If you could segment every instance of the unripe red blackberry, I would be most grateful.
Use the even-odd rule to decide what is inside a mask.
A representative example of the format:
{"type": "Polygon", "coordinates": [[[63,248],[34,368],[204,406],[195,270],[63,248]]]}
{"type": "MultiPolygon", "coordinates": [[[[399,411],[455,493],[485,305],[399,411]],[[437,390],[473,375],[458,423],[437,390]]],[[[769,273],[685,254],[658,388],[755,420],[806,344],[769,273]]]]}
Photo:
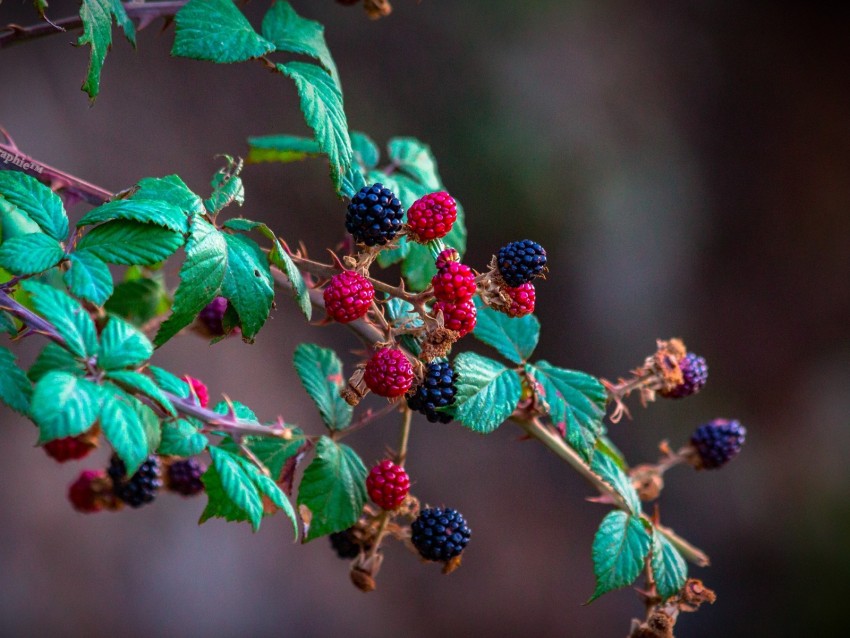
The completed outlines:
{"type": "Polygon", "coordinates": [[[457,332],[462,336],[466,335],[474,329],[477,317],[477,311],[474,303],[471,299],[457,304],[444,301],[439,301],[435,302],[433,309],[434,314],[443,313],[445,327],[449,329],[457,332]]]}
{"type": "Polygon", "coordinates": [[[453,417],[450,413],[440,411],[436,409],[451,405],[455,402],[457,374],[448,362],[436,361],[428,364],[423,383],[417,387],[415,394],[408,398],[408,407],[421,413],[431,422],[449,423],[453,417]]]}
{"type": "Polygon", "coordinates": [[[702,469],[714,469],[719,468],[726,464],[740,452],[745,441],[746,429],[736,420],[716,419],[699,427],[692,436],[690,441],[698,456],[699,460],[698,467],[702,469]]]}
{"type": "Polygon", "coordinates": [[[462,515],[454,509],[448,508],[430,508],[422,510],[411,526],[411,540],[421,556],[427,560],[445,562],[459,555],[465,548],[471,538],[471,531],[462,515]]]}
{"type": "Polygon", "coordinates": [[[198,316],[198,321],[208,334],[209,336],[214,337],[224,336],[225,332],[223,324],[223,318],[228,307],[228,301],[225,297],[219,296],[214,299],[205,307],[200,312],[198,316]]]}
{"type": "Polygon", "coordinates": [[[678,385],[669,391],[662,390],[658,393],[667,398],[683,398],[697,393],[706,385],[708,374],[708,367],[705,359],[692,353],[687,353],[678,363],[679,367],[682,373],[683,379],[682,383],[678,385]]]}
{"type": "Polygon", "coordinates": [[[472,298],[476,291],[475,275],[469,267],[456,261],[449,261],[438,267],[438,271],[431,281],[436,299],[454,303],[466,301],[472,298]]]}
{"type": "Polygon", "coordinates": [[[347,323],[363,317],[367,312],[374,298],[375,291],[371,282],[362,275],[353,271],[345,271],[333,276],[324,290],[323,295],[326,309],[329,316],[339,323],[347,323]]]}
{"type": "Polygon", "coordinates": [[[356,241],[367,246],[382,245],[393,239],[402,227],[402,220],[404,213],[400,202],[393,192],[386,188],[380,183],[376,183],[370,186],[363,187],[351,200],[346,217],[346,228],[354,237],[356,241]]]}
{"type": "Polygon", "coordinates": [[[410,485],[410,479],[404,468],[395,464],[390,459],[385,459],[372,468],[366,480],[367,491],[372,501],[385,510],[393,510],[399,507],[405,499],[409,491],[410,485]]]}
{"type": "Polygon", "coordinates": [[[416,201],[408,210],[408,225],[414,239],[421,243],[446,236],[450,231],[457,218],[457,206],[455,201],[447,192],[441,191],[428,194],[416,201]]]}
{"type": "Polygon", "coordinates": [[[103,502],[98,497],[98,492],[95,488],[98,482],[102,482],[106,477],[105,471],[84,470],[74,482],[70,485],[68,493],[68,498],[75,510],[86,513],[94,513],[102,510],[104,506],[103,502]]]}
{"type": "Polygon", "coordinates": [[[460,256],[457,250],[453,248],[446,248],[438,254],[435,260],[435,267],[439,270],[445,267],[452,262],[460,262],[460,256]]]}
{"type": "Polygon", "coordinates": [[[536,242],[527,239],[506,244],[499,251],[497,257],[497,266],[500,274],[509,287],[516,287],[529,282],[540,274],[546,266],[547,258],[546,251],[536,242]]]}
{"type": "Polygon", "coordinates": [[[209,403],[209,392],[207,386],[201,381],[192,377],[187,376],[185,377],[195,394],[201,407],[207,407],[209,403]]]}
{"type": "Polygon", "coordinates": [[[511,317],[522,317],[534,312],[535,307],[536,295],[535,289],[533,284],[529,282],[516,287],[504,287],[503,291],[510,297],[511,301],[510,305],[505,309],[505,313],[511,317]]]}
{"type": "Polygon", "coordinates": [[[204,486],[201,477],[206,468],[194,458],[176,460],[168,465],[166,476],[166,485],[168,490],[178,493],[184,496],[192,496],[204,491],[204,486]]]}
{"type": "Polygon", "coordinates": [[[50,441],[42,446],[47,455],[61,463],[71,460],[81,459],[89,454],[92,450],[96,448],[96,439],[86,433],[85,434],[73,437],[67,437],[50,441]]]}
{"type": "Polygon", "coordinates": [[[154,455],[150,456],[130,478],[126,477],[126,467],[123,461],[114,454],[107,471],[113,483],[113,492],[116,497],[131,507],[136,508],[153,501],[157,492],[163,484],[159,475],[160,467],[159,459],[154,455]]]}
{"type": "Polygon", "coordinates": [[[366,365],[364,372],[364,379],[367,386],[372,392],[380,396],[391,398],[404,395],[410,388],[414,380],[414,372],[410,362],[401,350],[394,348],[382,348],[377,351],[366,365]]]}

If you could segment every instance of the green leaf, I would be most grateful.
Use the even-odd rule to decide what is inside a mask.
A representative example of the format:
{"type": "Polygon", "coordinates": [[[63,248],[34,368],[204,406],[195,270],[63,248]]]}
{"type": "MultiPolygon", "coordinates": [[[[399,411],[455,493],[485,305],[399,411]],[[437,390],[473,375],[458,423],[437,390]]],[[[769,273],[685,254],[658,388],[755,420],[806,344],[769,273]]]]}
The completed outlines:
{"type": "Polygon", "coordinates": [[[653,538],[651,564],[653,576],[656,583],[657,591],[660,597],[665,600],[675,595],[684,587],[687,577],[687,566],[685,560],[675,547],[671,544],[669,540],[656,530],[653,530],[653,538]]]}
{"type": "Polygon", "coordinates": [[[0,311],[0,331],[14,337],[18,330],[15,319],[8,312],[0,311]]]}
{"type": "Polygon", "coordinates": [[[135,47],[135,29],[120,0],[83,0],[80,12],[80,16],[83,23],[83,33],[76,42],[77,46],[91,45],[91,55],[86,78],[81,89],[86,92],[92,100],[98,95],[101,73],[107,52],[112,46],[112,21],[114,16],[116,22],[124,31],[126,37],[135,47]]]}
{"type": "Polygon", "coordinates": [[[107,265],[95,255],[85,250],[73,252],[70,256],[70,268],[63,274],[64,282],[75,296],[92,302],[97,305],[103,305],[113,293],[113,281],[112,276],[107,265]]]}
{"type": "Polygon", "coordinates": [[[222,401],[213,408],[213,411],[222,415],[229,415],[231,412],[230,408],[232,405],[233,412],[238,419],[245,421],[251,422],[256,424],[258,421],[257,417],[253,410],[244,404],[237,401],[231,401],[229,405],[226,401],[222,401]]]}
{"type": "Polygon", "coordinates": [[[343,372],[342,363],[333,351],[311,344],[301,343],[296,349],[294,355],[294,366],[305,389],[316,405],[325,424],[332,430],[342,430],[350,425],[353,409],[339,394],[345,383],[343,372]]]}
{"type": "Polygon", "coordinates": [[[638,515],[641,509],[639,497],[629,478],[611,458],[603,454],[594,454],[591,466],[591,469],[603,479],[607,483],[613,487],[616,492],[621,495],[633,514],[638,515]]]}
{"type": "Polygon", "coordinates": [[[286,496],[280,487],[270,478],[264,474],[254,465],[250,462],[242,458],[238,459],[243,470],[251,479],[260,492],[266,495],[276,507],[282,510],[292,523],[294,535],[297,540],[298,528],[297,518],[294,509],[286,496]]]}
{"type": "Polygon", "coordinates": [[[213,464],[203,477],[209,498],[208,505],[202,514],[200,522],[203,522],[214,516],[220,516],[230,520],[250,520],[255,532],[259,529],[263,513],[263,505],[257,489],[249,476],[240,465],[238,457],[217,447],[210,447],[209,451],[213,464]],[[212,471],[214,476],[208,476],[212,471]],[[211,483],[214,489],[210,491],[211,483]]]}
{"type": "Polygon", "coordinates": [[[532,314],[521,318],[512,318],[487,306],[476,296],[475,301],[477,309],[477,320],[473,335],[481,341],[493,347],[508,359],[514,363],[520,364],[528,360],[538,343],[540,328],[539,322],[532,314]]]}
{"type": "Polygon", "coordinates": [[[315,457],[305,471],[299,487],[298,502],[299,507],[307,510],[309,519],[306,541],[346,529],[356,522],[362,511],[366,501],[366,491],[365,482],[367,470],[359,456],[348,446],[336,443],[324,435],[317,443],[315,457]]]}
{"type": "Polygon", "coordinates": [[[214,215],[235,201],[239,206],[243,205],[245,195],[243,182],[239,176],[242,164],[229,156],[225,156],[228,162],[227,167],[220,169],[213,177],[211,184],[213,190],[210,197],[203,202],[206,211],[214,215]]]}
{"type": "Polygon", "coordinates": [[[147,361],[153,355],[153,346],[144,334],[132,325],[117,316],[110,316],[100,336],[100,352],[98,358],[98,366],[105,370],[113,370],[130,367],[136,367],[147,361]]]}
{"type": "Polygon", "coordinates": [[[100,410],[101,393],[99,387],[89,380],[80,378],[70,373],[62,371],[51,371],[43,376],[36,385],[31,399],[30,416],[39,428],[39,443],[45,443],[55,439],[78,435],[84,433],[94,424],[100,410]]]}
{"type": "MultiPolygon", "coordinates": [[[[0,171],[0,196],[31,220],[37,224],[43,232],[57,241],[63,241],[68,237],[69,225],[60,197],[48,187],[29,175],[15,171],[0,171]]],[[[7,215],[12,211],[4,211],[4,238],[12,236],[6,231],[7,215]]]]}
{"type": "Polygon", "coordinates": [[[126,265],[152,265],[164,260],[182,246],[184,238],[181,234],[159,226],[124,220],[116,220],[105,223],[90,230],[80,241],[77,246],[78,250],[86,249],[104,261],[115,264],[126,265]]]}
{"type": "Polygon", "coordinates": [[[66,294],[45,284],[29,280],[22,283],[23,288],[32,295],[32,301],[34,309],[53,325],[56,330],[65,341],[67,349],[77,356],[83,358],[97,354],[98,347],[95,326],[91,318],[81,305],[66,294]]]}
{"type": "Polygon", "coordinates": [[[455,407],[457,420],[476,432],[487,433],[494,431],[503,422],[511,416],[521,397],[521,380],[516,371],[507,368],[500,363],[471,352],[464,352],[457,356],[454,363],[454,368],[458,375],[455,407]]]}
{"type": "Polygon", "coordinates": [[[190,394],[189,386],[187,382],[168,371],[160,367],[151,365],[147,369],[152,375],[157,384],[165,391],[175,395],[181,398],[189,398],[190,394]]]}
{"type": "Polygon", "coordinates": [[[147,278],[141,278],[120,283],[106,302],[104,307],[109,313],[120,316],[137,326],[142,326],[150,320],[159,314],[159,310],[163,303],[165,294],[165,289],[160,281],[147,278]]]}
{"type": "Polygon", "coordinates": [[[597,438],[595,447],[596,451],[606,456],[610,459],[622,470],[627,473],[629,469],[628,465],[624,456],[620,450],[616,446],[610,438],[604,435],[601,435],[597,438]]]}
{"type": "Polygon", "coordinates": [[[232,305],[239,316],[243,339],[250,342],[267,320],[274,297],[274,284],[266,256],[255,242],[243,235],[226,235],[228,267],[222,285],[222,293],[232,305]]]}
{"type": "Polygon", "coordinates": [[[175,41],[171,53],[177,56],[222,63],[233,63],[261,57],[274,50],[274,44],[257,34],[244,15],[239,11],[231,0],[190,0],[176,15],[175,41]]]}
{"type": "Polygon", "coordinates": [[[564,429],[569,443],[588,461],[592,455],[597,436],[603,432],[602,422],[607,396],[604,388],[597,379],[585,373],[559,368],[544,361],[539,361],[534,366],[526,365],[526,373],[536,381],[535,389],[549,406],[552,421],[564,429]]]}
{"type": "Polygon", "coordinates": [[[243,441],[261,462],[264,466],[268,468],[273,479],[277,481],[281,480],[287,461],[305,451],[306,440],[299,428],[293,428],[293,438],[289,439],[255,436],[244,437],[243,441]]]}
{"type": "Polygon", "coordinates": [[[66,372],[79,377],[83,376],[86,371],[82,362],[69,352],[54,342],[49,342],[42,350],[28,371],[27,374],[32,382],[37,382],[48,373],[54,370],[66,372]]]}
{"type": "Polygon", "coordinates": [[[271,135],[259,137],[248,137],[249,151],[247,159],[248,163],[276,162],[285,163],[302,160],[309,157],[319,156],[324,154],[316,141],[310,138],[288,135],[271,135]]]}
{"type": "Polygon", "coordinates": [[[634,582],[643,569],[644,560],[650,550],[651,538],[640,518],[628,514],[619,509],[608,513],[602,522],[594,538],[592,549],[592,554],[596,579],[596,588],[588,603],[607,592],[627,586],[634,582]]]}
{"type": "MultiPolygon", "coordinates": [[[[2,230],[2,239],[7,239],[23,235],[43,232],[42,229],[20,209],[8,201],[0,194],[0,230],[2,230]]],[[[0,171],[0,175],[5,174],[0,171]]],[[[6,171],[12,173],[15,171],[6,171]]]]}
{"type": "Polygon", "coordinates": [[[106,373],[107,378],[133,392],[142,394],[156,402],[167,412],[172,416],[176,416],[176,410],[171,402],[153,380],[141,373],[135,371],[123,370],[114,370],[106,373]]]}
{"type": "Polygon", "coordinates": [[[302,111],[308,124],[315,132],[316,140],[323,152],[327,154],[330,165],[332,179],[337,190],[341,190],[343,177],[349,171],[353,159],[353,155],[343,103],[342,94],[331,76],[323,69],[317,65],[295,61],[277,65],[279,71],[294,80],[300,97],[302,111]]]}
{"type": "Polygon", "coordinates": [[[65,257],[64,250],[58,241],[42,233],[34,233],[11,238],[4,241],[0,246],[0,266],[12,273],[19,275],[30,275],[43,272],[57,264],[65,257]]]}
{"type": "Polygon", "coordinates": [[[437,171],[436,161],[429,146],[414,138],[408,137],[398,137],[390,140],[388,144],[388,153],[391,160],[398,164],[398,169],[406,173],[431,192],[439,190],[443,187],[437,171]]]}
{"type": "Polygon", "coordinates": [[[193,215],[203,214],[205,210],[201,198],[192,191],[178,175],[170,175],[160,178],[145,178],[139,181],[130,198],[134,200],[155,200],[172,205],[184,213],[187,218],[193,215]]]}
{"type": "Polygon", "coordinates": [[[0,401],[21,414],[25,415],[29,413],[30,398],[33,392],[31,383],[22,369],[17,366],[15,356],[7,348],[0,348],[0,401]]]}
{"type": "Polygon", "coordinates": [[[128,475],[132,475],[156,447],[151,445],[150,435],[142,419],[139,408],[126,393],[110,383],[106,383],[101,388],[102,404],[99,415],[100,423],[103,434],[112,446],[115,452],[125,463],[128,475]]]}
{"type": "Polygon", "coordinates": [[[364,169],[369,170],[374,169],[377,165],[380,159],[380,151],[378,147],[375,143],[369,136],[362,132],[352,131],[350,135],[354,155],[357,160],[364,169]]]}
{"type": "Polygon", "coordinates": [[[350,199],[360,190],[366,185],[365,179],[361,170],[353,161],[348,170],[343,174],[341,184],[336,192],[342,197],[346,197],[350,199]]]}
{"type": "Polygon", "coordinates": [[[162,439],[158,450],[159,454],[187,457],[198,455],[205,450],[208,444],[208,440],[191,421],[184,419],[178,419],[171,421],[164,421],[162,428],[162,439]]]}
{"type": "Polygon", "coordinates": [[[154,341],[155,345],[160,346],[193,321],[200,311],[215,298],[219,291],[226,272],[228,260],[228,250],[224,235],[216,228],[201,218],[195,218],[192,225],[190,238],[187,244],[186,258],[180,270],[180,283],[175,293],[171,316],[161,326],[154,341]]]}
{"type": "Polygon", "coordinates": [[[141,223],[158,225],[176,232],[183,233],[188,232],[188,219],[186,213],[179,207],[168,202],[151,199],[142,199],[137,194],[131,199],[126,199],[111,201],[91,210],[78,222],[78,226],[92,225],[115,220],[127,220],[141,223]]]}

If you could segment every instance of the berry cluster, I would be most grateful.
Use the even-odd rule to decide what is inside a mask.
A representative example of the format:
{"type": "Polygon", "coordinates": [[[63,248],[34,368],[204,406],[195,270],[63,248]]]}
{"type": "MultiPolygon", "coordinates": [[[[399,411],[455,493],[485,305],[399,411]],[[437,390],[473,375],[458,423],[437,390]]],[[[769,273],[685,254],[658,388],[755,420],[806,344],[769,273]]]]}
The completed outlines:
{"type": "Polygon", "coordinates": [[[123,461],[113,454],[107,472],[112,481],[112,491],[116,498],[133,508],[137,508],[154,500],[158,491],[162,485],[160,477],[160,463],[158,457],[150,456],[131,477],[127,477],[126,467],[123,461]]]}
{"type": "Polygon", "coordinates": [[[348,323],[364,316],[367,312],[375,296],[375,291],[372,283],[361,274],[351,271],[344,271],[332,277],[323,293],[326,310],[329,316],[339,323],[348,323]]]}
{"type": "Polygon", "coordinates": [[[204,487],[201,477],[206,468],[194,458],[177,460],[168,465],[166,475],[166,485],[169,490],[184,496],[193,496],[203,491],[204,487]]]}
{"type": "Polygon", "coordinates": [[[505,313],[512,317],[522,317],[534,312],[536,296],[535,288],[532,283],[527,282],[515,287],[506,287],[503,289],[510,299],[510,305],[505,308],[505,313]]]}
{"type": "Polygon", "coordinates": [[[404,211],[399,200],[394,193],[379,183],[362,188],[351,200],[346,217],[346,229],[354,236],[355,240],[368,246],[383,245],[394,239],[397,233],[401,230],[404,211]]]}
{"type": "Polygon", "coordinates": [[[224,320],[224,316],[228,308],[229,301],[225,297],[219,296],[202,309],[197,318],[197,323],[199,330],[209,337],[220,337],[225,335],[224,320]]]}
{"type": "Polygon", "coordinates": [[[70,460],[77,460],[83,458],[88,455],[91,451],[97,447],[97,440],[96,436],[91,436],[88,432],[78,436],[61,438],[46,443],[42,446],[46,454],[58,462],[63,463],[70,460]]]}
{"type": "Polygon", "coordinates": [[[441,191],[428,194],[416,201],[408,210],[408,229],[414,240],[421,243],[444,237],[449,233],[457,218],[457,206],[455,201],[448,193],[441,191]]]}
{"type": "Polygon", "coordinates": [[[546,266],[547,258],[546,251],[537,243],[529,239],[508,243],[500,249],[497,256],[497,266],[500,274],[509,287],[517,287],[523,284],[528,283],[541,274],[546,266]]]}
{"type": "Polygon", "coordinates": [[[404,468],[394,463],[388,458],[373,467],[367,477],[366,482],[367,491],[371,500],[383,509],[389,511],[397,509],[404,501],[409,491],[410,485],[410,479],[404,468]]]}
{"type": "Polygon", "coordinates": [[[415,376],[411,363],[403,352],[396,348],[381,348],[373,356],[365,366],[364,379],[367,386],[374,394],[384,397],[392,398],[404,395],[413,384],[415,376]]]}
{"type": "Polygon", "coordinates": [[[423,558],[432,561],[447,561],[461,554],[470,540],[471,531],[462,515],[454,509],[448,508],[430,508],[422,510],[417,518],[411,525],[411,541],[423,558]]]}
{"type": "Polygon", "coordinates": [[[455,249],[446,249],[439,254],[436,260],[438,272],[432,279],[433,292],[437,300],[456,304],[470,300],[476,292],[476,285],[475,276],[469,267],[459,262],[459,255],[455,249]]]}
{"type": "Polygon", "coordinates": [[[667,391],[663,390],[659,393],[668,398],[683,398],[697,393],[705,386],[708,376],[708,369],[706,360],[702,357],[692,353],[688,353],[683,358],[678,361],[678,365],[683,377],[683,381],[671,390],[667,391]]]}
{"type": "Polygon", "coordinates": [[[429,422],[449,423],[453,418],[450,413],[437,410],[451,405],[455,402],[457,374],[448,362],[436,361],[428,364],[423,382],[417,388],[415,393],[407,398],[408,406],[412,409],[425,415],[429,422]]]}
{"type": "Polygon", "coordinates": [[[691,437],[691,444],[695,450],[699,460],[698,467],[705,469],[717,469],[726,464],[740,452],[745,441],[746,429],[736,420],[716,419],[699,427],[691,437]]]}

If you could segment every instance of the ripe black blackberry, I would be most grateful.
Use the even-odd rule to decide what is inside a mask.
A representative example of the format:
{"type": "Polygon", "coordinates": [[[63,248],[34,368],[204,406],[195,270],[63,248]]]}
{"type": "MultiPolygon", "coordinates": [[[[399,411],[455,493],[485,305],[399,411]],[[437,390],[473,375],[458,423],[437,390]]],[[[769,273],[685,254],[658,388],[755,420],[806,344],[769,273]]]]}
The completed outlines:
{"type": "Polygon", "coordinates": [[[107,471],[112,481],[113,487],[113,495],[131,507],[136,508],[153,501],[162,484],[159,474],[160,466],[158,457],[150,455],[133,476],[127,479],[125,463],[118,457],[113,454],[107,471]]]}
{"type": "Polygon", "coordinates": [[[393,239],[402,227],[402,220],[404,213],[399,199],[379,182],[360,190],[351,200],[346,217],[346,228],[354,237],[356,241],[367,246],[382,245],[393,239]]]}
{"type": "Polygon", "coordinates": [[[500,249],[497,256],[497,266],[500,274],[508,286],[516,287],[531,281],[541,273],[546,266],[547,258],[546,252],[541,245],[529,239],[508,243],[500,249]]]}
{"type": "Polygon", "coordinates": [[[699,459],[698,467],[705,469],[716,469],[726,464],[740,452],[745,441],[746,429],[736,420],[716,419],[699,427],[691,437],[691,444],[695,449],[699,459]]]}
{"type": "Polygon", "coordinates": [[[203,491],[204,487],[201,476],[206,469],[197,460],[189,458],[172,462],[168,467],[167,474],[167,486],[169,490],[180,494],[184,496],[192,496],[203,491]]]}
{"type": "Polygon", "coordinates": [[[445,562],[459,555],[465,548],[471,536],[471,532],[463,516],[453,508],[430,508],[421,511],[419,515],[411,526],[411,540],[421,556],[427,560],[445,562]]]}
{"type": "Polygon", "coordinates": [[[447,362],[436,361],[429,364],[422,384],[417,388],[416,393],[409,397],[407,401],[410,408],[421,413],[431,422],[449,423],[454,417],[448,412],[437,411],[436,409],[451,405],[455,402],[457,374],[447,362]]]}
{"type": "Polygon", "coordinates": [[[668,392],[661,391],[662,396],[669,398],[683,398],[697,393],[706,385],[708,374],[708,368],[706,360],[704,358],[693,353],[687,353],[678,363],[680,369],[683,377],[683,382],[668,392]]]}
{"type": "Polygon", "coordinates": [[[363,547],[358,543],[353,527],[342,531],[330,534],[329,537],[332,547],[340,558],[345,559],[352,559],[357,558],[361,551],[367,551],[371,548],[371,544],[363,547]]]}

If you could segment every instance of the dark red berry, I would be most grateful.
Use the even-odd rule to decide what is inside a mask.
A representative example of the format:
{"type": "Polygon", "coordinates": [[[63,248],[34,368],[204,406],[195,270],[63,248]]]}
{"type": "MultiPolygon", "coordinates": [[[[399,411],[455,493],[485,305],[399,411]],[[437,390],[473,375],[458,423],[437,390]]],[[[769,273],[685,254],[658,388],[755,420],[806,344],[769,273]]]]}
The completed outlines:
{"type": "Polygon", "coordinates": [[[462,336],[466,335],[474,329],[476,323],[477,311],[473,301],[470,300],[456,304],[450,302],[440,301],[435,302],[433,310],[435,315],[442,311],[443,314],[445,327],[449,329],[457,332],[462,336]]]}
{"type": "Polygon", "coordinates": [[[405,499],[409,491],[410,483],[409,477],[404,468],[395,464],[390,459],[385,459],[372,468],[366,480],[367,491],[372,501],[385,510],[393,510],[399,507],[405,499]]]}
{"type": "Polygon", "coordinates": [[[697,393],[706,385],[708,374],[708,369],[706,361],[704,358],[692,353],[688,353],[678,362],[683,378],[683,382],[671,390],[666,392],[664,390],[660,391],[661,395],[667,398],[683,398],[697,393]]]}
{"type": "Polygon", "coordinates": [[[695,449],[699,458],[699,467],[703,469],[714,469],[719,468],[726,464],[740,452],[745,441],[746,429],[736,420],[716,419],[699,427],[691,437],[691,444],[695,449]]]}
{"type": "Polygon", "coordinates": [[[47,443],[42,446],[47,455],[61,463],[74,459],[80,459],[88,455],[92,450],[96,448],[96,440],[87,433],[79,436],[56,439],[47,443]]]}
{"type": "Polygon", "coordinates": [[[185,496],[193,496],[203,491],[204,487],[201,477],[205,470],[205,467],[195,459],[183,459],[172,462],[168,467],[166,475],[166,481],[167,489],[185,496]]]}
{"type": "Polygon", "coordinates": [[[437,238],[441,238],[448,234],[457,218],[457,206],[455,201],[448,193],[441,191],[428,194],[416,201],[408,210],[408,225],[416,241],[423,243],[437,238]]]}
{"type": "Polygon", "coordinates": [[[209,403],[209,391],[205,384],[201,381],[192,377],[186,376],[185,378],[191,387],[201,407],[207,407],[209,403]]]}
{"type": "Polygon", "coordinates": [[[516,287],[529,282],[540,274],[546,266],[547,258],[546,251],[536,242],[527,239],[506,244],[499,251],[497,257],[497,267],[502,277],[508,286],[516,287]]]}
{"type": "Polygon", "coordinates": [[[510,305],[505,310],[506,314],[512,317],[522,317],[534,312],[535,306],[536,294],[535,289],[532,283],[528,282],[517,287],[504,287],[502,290],[510,297],[511,301],[510,305]]]}
{"type": "Polygon", "coordinates": [[[469,267],[456,261],[449,261],[439,268],[437,274],[431,279],[435,297],[439,300],[456,303],[466,301],[472,298],[476,291],[475,275],[469,267]]]}
{"type": "Polygon", "coordinates": [[[338,322],[347,323],[363,317],[367,312],[374,298],[375,292],[372,283],[361,274],[351,271],[343,271],[333,277],[325,288],[323,294],[325,305],[328,315],[338,322]]]}
{"type": "Polygon", "coordinates": [[[104,505],[99,496],[97,485],[106,479],[106,475],[104,471],[84,470],[74,482],[70,485],[68,493],[68,498],[75,510],[86,513],[94,513],[102,510],[104,505]]]}
{"type": "Polygon", "coordinates": [[[459,555],[465,548],[471,538],[471,531],[462,515],[454,509],[448,508],[430,508],[422,510],[411,526],[411,540],[421,556],[427,560],[445,562],[459,555]]]}
{"type": "Polygon", "coordinates": [[[414,373],[410,362],[401,350],[394,348],[380,348],[365,366],[364,379],[368,388],[377,395],[389,398],[397,397],[405,394],[410,388],[414,380],[414,373]]]}

